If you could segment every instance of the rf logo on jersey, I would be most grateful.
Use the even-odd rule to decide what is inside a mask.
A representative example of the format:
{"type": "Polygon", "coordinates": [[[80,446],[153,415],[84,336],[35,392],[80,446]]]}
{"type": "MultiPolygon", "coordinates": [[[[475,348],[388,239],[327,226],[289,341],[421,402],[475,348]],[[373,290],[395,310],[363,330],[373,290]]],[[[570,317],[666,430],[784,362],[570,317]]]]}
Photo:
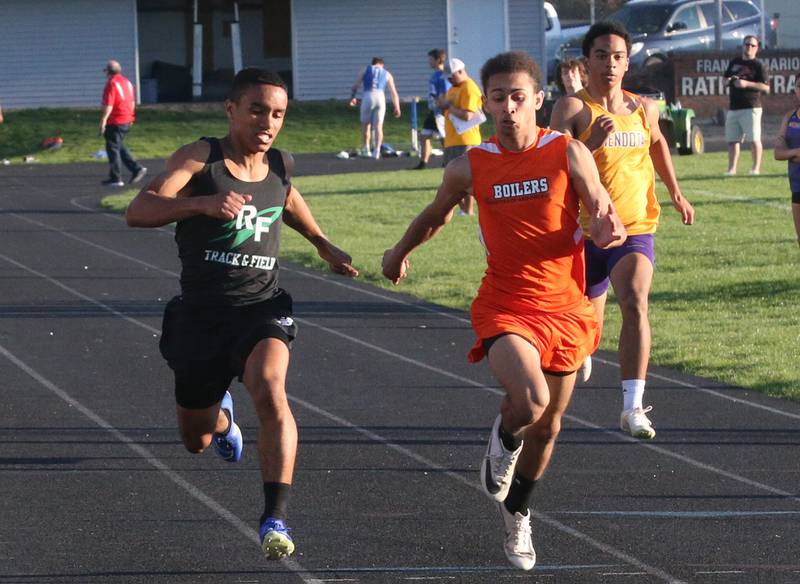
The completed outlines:
{"type": "Polygon", "coordinates": [[[252,237],[255,242],[260,242],[262,235],[269,232],[270,227],[281,215],[283,207],[272,207],[259,211],[254,205],[243,205],[235,220],[230,221],[221,226],[228,232],[210,241],[214,242],[233,237],[230,249],[235,249],[239,247],[252,237]]]}

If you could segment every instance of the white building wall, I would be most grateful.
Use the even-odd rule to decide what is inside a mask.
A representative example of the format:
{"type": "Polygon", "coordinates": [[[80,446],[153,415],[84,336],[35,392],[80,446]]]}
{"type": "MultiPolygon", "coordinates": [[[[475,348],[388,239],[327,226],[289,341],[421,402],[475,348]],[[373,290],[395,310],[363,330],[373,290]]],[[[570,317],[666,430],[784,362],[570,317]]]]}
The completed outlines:
{"type": "Polygon", "coordinates": [[[349,98],[351,86],[375,55],[384,58],[387,70],[393,74],[401,99],[425,95],[430,72],[427,53],[431,48],[447,48],[446,0],[404,0],[400,2],[365,2],[361,0],[292,0],[292,15],[294,98],[301,100],[349,98]]]}
{"type": "MultiPolygon", "coordinates": [[[[401,99],[425,95],[430,70],[427,63],[427,50],[447,47],[447,0],[406,0],[394,3],[382,2],[365,3],[359,0],[292,0],[294,98],[303,100],[348,98],[352,84],[374,56],[384,57],[387,68],[394,76],[401,99]]],[[[542,64],[545,51],[544,41],[543,0],[508,0],[509,42],[511,50],[525,50],[542,64]]],[[[479,75],[477,70],[472,76],[477,80],[479,75]]]]}
{"type": "Polygon", "coordinates": [[[102,70],[107,60],[113,58],[121,63],[124,74],[136,84],[136,0],[104,0],[101,4],[94,0],[1,0],[0,5],[0,103],[5,108],[76,106],[99,106],[106,78],[102,70]]]}
{"type": "Polygon", "coordinates": [[[543,0],[508,0],[509,26],[509,42],[511,50],[520,50],[529,53],[544,70],[545,64],[545,29],[543,0]]]}

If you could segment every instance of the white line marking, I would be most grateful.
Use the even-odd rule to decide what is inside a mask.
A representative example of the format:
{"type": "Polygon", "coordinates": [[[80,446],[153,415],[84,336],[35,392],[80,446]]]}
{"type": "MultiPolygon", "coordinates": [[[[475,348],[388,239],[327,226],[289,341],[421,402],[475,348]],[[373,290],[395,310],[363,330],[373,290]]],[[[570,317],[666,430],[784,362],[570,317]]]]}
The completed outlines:
{"type": "Polygon", "coordinates": [[[745,518],[778,517],[795,516],[800,515],[800,511],[688,511],[684,512],[676,511],[550,511],[549,514],[554,515],[577,515],[600,516],[624,516],[637,517],[694,519],[701,518],[745,518]]]}
{"type": "MultiPolygon", "coordinates": [[[[285,271],[302,276],[319,280],[365,295],[374,297],[390,302],[412,307],[472,326],[470,320],[462,317],[455,313],[437,309],[421,304],[410,302],[398,296],[375,292],[351,285],[330,276],[311,273],[303,270],[282,267],[285,271]]],[[[715,397],[789,418],[800,420],[800,414],[797,414],[725,394],[720,391],[701,387],[695,384],[678,380],[673,378],[655,373],[648,372],[647,376],[701,392],[715,397]]],[[[118,222],[124,220],[119,215],[106,212],[98,212],[94,209],[78,203],[74,197],[70,202],[73,206],[102,215],[118,222]]],[[[19,218],[36,223],[51,230],[66,234],[62,230],[39,223],[17,214],[12,214],[19,218]]],[[[618,363],[597,357],[592,358],[598,362],[616,368],[620,368],[618,363]]],[[[96,245],[71,234],[69,236],[80,241],[84,241],[90,245],[96,245]]],[[[158,231],[169,235],[173,232],[159,227],[158,231]]],[[[127,256],[132,262],[141,263],[139,259],[127,256]]],[[[149,266],[154,269],[162,270],[154,266],[149,266]]]]}
{"type": "MultiPolygon", "coordinates": [[[[230,524],[248,540],[254,544],[260,546],[258,533],[238,517],[184,478],[161,461],[147,449],[138,444],[92,410],[87,407],[21,360],[0,344],[0,353],[15,365],[52,393],[77,410],[97,425],[108,432],[168,478],[174,483],[230,524]]],[[[301,566],[295,560],[285,559],[280,562],[308,584],[318,584],[319,580],[315,579],[301,566]]],[[[138,324],[150,331],[150,327],[143,323],[138,324]]]]}
{"type": "MultiPolygon", "coordinates": [[[[652,567],[634,557],[624,553],[575,529],[538,512],[531,513],[541,521],[631,565],[645,570],[654,577],[670,582],[680,582],[679,580],[656,567],[652,567]]],[[[448,471],[439,465],[378,435],[305,401],[289,396],[292,400],[317,413],[364,434],[381,443],[434,469],[443,471],[449,476],[473,488],[479,488],[474,483],[455,473],[448,471]]],[[[66,291],[70,291],[79,297],[107,310],[133,324],[151,331],[155,330],[147,324],[126,316],[110,307],[83,294],[40,272],[26,266],[0,253],[0,258],[5,260],[56,285],[66,291]]],[[[360,340],[308,321],[297,319],[298,321],[345,338],[396,358],[463,381],[481,387],[475,382],[418,361],[372,345],[360,340]]],[[[486,388],[496,393],[498,389],[486,388]]],[[[123,257],[127,254],[118,254],[123,257]]]]}
{"type": "MultiPolygon", "coordinates": [[[[757,488],[775,494],[800,502],[800,498],[788,492],[782,490],[715,467],[683,455],[652,444],[646,443],[617,431],[612,431],[590,422],[569,414],[565,413],[563,417],[579,424],[610,435],[621,441],[633,443],[696,467],[757,488]]],[[[439,374],[499,396],[504,396],[505,392],[496,388],[486,386],[478,382],[417,360],[394,352],[319,324],[303,319],[295,318],[298,322],[324,331],[375,351],[439,374]]]]}
{"type": "MultiPolygon", "coordinates": [[[[766,491],[799,501],[793,494],[724,470],[712,466],[654,445],[621,435],[616,432],[611,432],[597,425],[570,415],[565,415],[566,418],[585,426],[611,434],[621,440],[626,440],[670,457],[675,458],[693,466],[706,470],[766,491]]],[[[470,379],[462,377],[418,361],[370,344],[345,334],[303,319],[298,321],[325,331],[382,353],[392,356],[401,360],[441,374],[468,384],[499,395],[503,395],[502,391],[487,387],[470,379]]],[[[312,278],[335,283],[349,289],[361,291],[359,288],[339,283],[331,279],[295,270],[289,271],[312,278]]],[[[119,256],[128,258],[142,265],[146,265],[165,273],[172,273],[156,267],[120,252],[113,252],[119,256]]],[[[468,321],[445,312],[432,310],[414,303],[412,306],[422,308],[435,313],[464,322],[468,321]]],[[[391,299],[399,304],[412,305],[409,302],[399,299],[391,299]]],[[[555,522],[554,526],[571,530],[568,526],[555,522]]],[[[386,299],[382,294],[372,293],[370,294],[386,299]]],[[[575,537],[584,536],[579,532],[575,531],[575,537]]],[[[696,387],[689,384],[677,382],[690,387],[696,387]]],[[[384,439],[380,438],[380,442],[389,443],[384,439]]],[[[755,405],[745,401],[746,405],[755,405]]]]}
{"type": "MultiPolygon", "coordinates": [[[[356,291],[388,301],[412,307],[470,325],[470,320],[449,312],[434,309],[424,305],[410,302],[399,297],[394,297],[367,290],[363,290],[357,286],[353,286],[328,276],[315,274],[289,268],[281,267],[289,272],[313,279],[321,280],[352,291],[356,291]]],[[[706,394],[779,415],[800,420],[800,414],[784,411],[779,409],[727,395],[719,391],[701,387],[695,384],[682,381],[656,373],[648,372],[647,376],[691,389],[694,389],[706,394]]],[[[593,360],[618,369],[620,364],[593,355],[593,360]]]]}
{"type": "Polygon", "coordinates": [[[692,188],[687,189],[682,189],[689,193],[693,193],[712,198],[716,198],[749,204],[764,206],[787,212],[791,210],[790,204],[781,203],[774,201],[764,199],[752,198],[735,195],[730,195],[702,189],[692,188]]]}

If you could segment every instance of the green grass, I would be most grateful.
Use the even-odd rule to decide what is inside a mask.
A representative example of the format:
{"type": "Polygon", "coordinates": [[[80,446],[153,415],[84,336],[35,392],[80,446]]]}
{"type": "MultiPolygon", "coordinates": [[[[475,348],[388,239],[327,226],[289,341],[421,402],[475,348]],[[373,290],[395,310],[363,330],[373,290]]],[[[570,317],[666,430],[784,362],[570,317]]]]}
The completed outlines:
{"type": "MultiPolygon", "coordinates": [[[[722,178],[726,163],[725,153],[675,158],[683,192],[695,206],[698,220],[693,227],[682,226],[661,184],[658,192],[664,208],[657,240],[657,269],[651,297],[651,321],[653,332],[652,361],[661,365],[774,395],[800,400],[800,362],[795,355],[800,342],[797,296],[800,255],[792,224],[785,164],[771,160],[771,152],[766,153],[762,177],[722,178]]],[[[382,252],[399,238],[410,220],[430,201],[441,178],[441,169],[413,172],[371,173],[296,178],[295,182],[331,239],[352,254],[364,281],[389,289],[395,289],[379,275],[382,252]]],[[[436,303],[466,310],[476,291],[485,267],[484,253],[477,239],[477,219],[456,216],[443,232],[412,256],[410,276],[396,289],[436,303]]],[[[308,243],[291,230],[284,230],[282,258],[313,267],[325,268],[308,243]]],[[[621,319],[612,295],[608,305],[602,349],[616,350],[621,319]]],[[[116,201],[117,208],[124,207],[124,196],[116,201]]],[[[741,168],[749,167],[746,155],[741,168]]]]}
{"type": "MultiPolygon", "coordinates": [[[[23,156],[33,154],[42,163],[86,162],[93,160],[91,154],[104,147],[104,139],[98,135],[99,109],[41,109],[4,112],[7,123],[0,124],[0,159],[7,159],[20,164],[23,156]],[[39,148],[43,138],[60,135],[64,140],[63,148],[52,151],[44,151],[39,148]]],[[[204,136],[224,136],[229,126],[221,103],[182,106],[144,107],[137,109],[137,121],[125,142],[136,157],[142,159],[166,158],[180,146],[204,136]]],[[[276,142],[277,147],[294,153],[333,152],[358,148],[360,141],[358,110],[347,106],[344,102],[329,101],[325,102],[294,102],[290,104],[284,127],[276,142]]],[[[384,125],[385,141],[400,149],[408,149],[410,142],[410,105],[403,103],[401,119],[396,119],[389,114],[384,125]]],[[[421,105],[419,110],[420,124],[426,109],[421,105]]]]}

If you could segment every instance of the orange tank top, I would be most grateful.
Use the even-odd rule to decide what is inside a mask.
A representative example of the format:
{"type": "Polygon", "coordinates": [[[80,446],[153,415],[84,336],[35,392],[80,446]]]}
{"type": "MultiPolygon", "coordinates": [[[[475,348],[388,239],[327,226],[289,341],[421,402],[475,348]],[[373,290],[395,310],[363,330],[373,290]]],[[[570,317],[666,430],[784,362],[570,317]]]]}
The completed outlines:
{"type": "Polygon", "coordinates": [[[492,305],[517,311],[559,312],[572,309],[582,302],[585,288],[583,234],[579,224],[579,198],[570,185],[567,152],[568,137],[552,130],[540,128],[535,144],[521,152],[508,151],[501,146],[495,137],[468,151],[473,183],[473,193],[478,204],[481,239],[486,250],[487,268],[478,293],[478,299],[492,305]]]}
{"type": "MultiPolygon", "coordinates": [[[[593,99],[587,90],[583,89],[575,94],[590,108],[591,122],[578,139],[585,142],[591,133],[591,129],[597,118],[604,115],[614,119],[616,131],[609,135],[603,145],[597,149],[593,153],[602,183],[610,195],[616,211],[630,236],[656,232],[660,214],[660,207],[655,194],[655,172],[649,152],[650,144],[650,129],[641,99],[633,93],[625,92],[627,96],[639,102],[635,111],[627,115],[616,115],[609,112],[593,99]]],[[[589,216],[585,209],[581,210],[581,225],[588,230],[589,216]]]]}

